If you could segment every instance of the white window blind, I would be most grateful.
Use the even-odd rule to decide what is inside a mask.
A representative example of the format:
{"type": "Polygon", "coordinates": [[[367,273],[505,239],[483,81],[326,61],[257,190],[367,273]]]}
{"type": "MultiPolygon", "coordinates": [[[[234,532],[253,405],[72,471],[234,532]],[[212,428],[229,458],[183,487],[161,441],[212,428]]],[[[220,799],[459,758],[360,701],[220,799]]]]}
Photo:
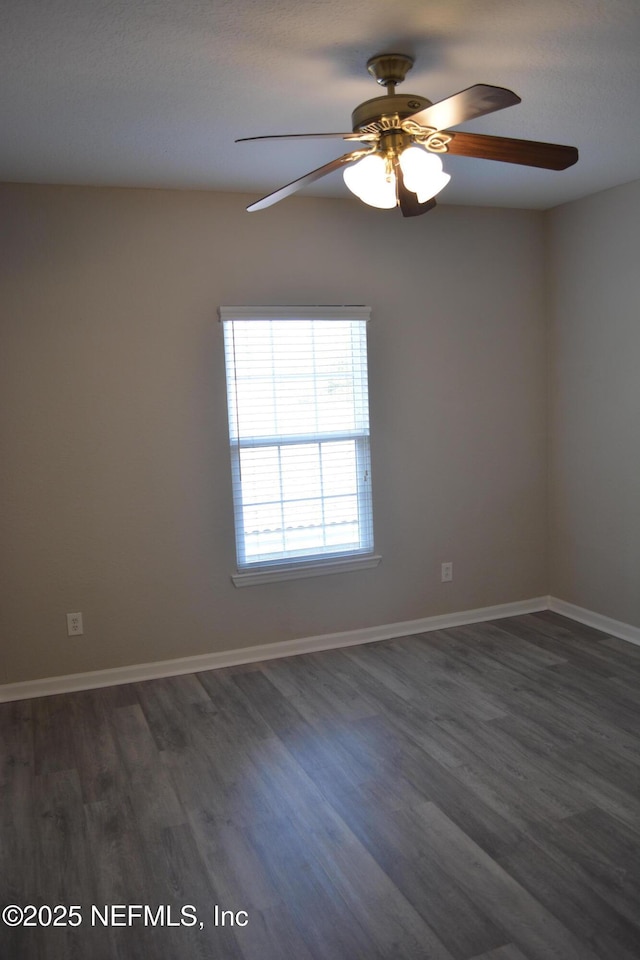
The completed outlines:
{"type": "Polygon", "coordinates": [[[373,550],[373,536],[370,469],[366,329],[370,310],[364,307],[264,308],[220,307],[220,317],[223,322],[238,567],[239,571],[370,554],[373,550]]]}

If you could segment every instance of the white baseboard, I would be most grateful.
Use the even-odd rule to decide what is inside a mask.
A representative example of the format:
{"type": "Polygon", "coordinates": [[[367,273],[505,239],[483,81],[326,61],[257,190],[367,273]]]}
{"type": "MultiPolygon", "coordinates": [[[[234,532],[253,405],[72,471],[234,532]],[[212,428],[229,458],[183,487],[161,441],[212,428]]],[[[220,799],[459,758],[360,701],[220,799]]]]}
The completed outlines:
{"type": "Polygon", "coordinates": [[[611,636],[622,639],[640,646],[640,629],[631,625],[597,613],[554,597],[548,597],[548,608],[552,611],[589,626],[611,636]]]}
{"type": "Polygon", "coordinates": [[[151,663],[112,668],[89,672],[0,685],[0,702],[5,702],[180,675],[311,652],[315,652],[384,640],[473,623],[538,612],[549,608],[549,598],[545,596],[517,602],[424,618],[417,620],[323,635],[151,663]]]}
{"type": "Polygon", "coordinates": [[[192,673],[306,653],[340,648],[474,623],[538,612],[548,609],[599,630],[608,635],[640,645],[640,629],[554,597],[545,596],[517,602],[338,633],[321,635],[182,658],[0,685],[0,702],[6,702],[192,673]]]}

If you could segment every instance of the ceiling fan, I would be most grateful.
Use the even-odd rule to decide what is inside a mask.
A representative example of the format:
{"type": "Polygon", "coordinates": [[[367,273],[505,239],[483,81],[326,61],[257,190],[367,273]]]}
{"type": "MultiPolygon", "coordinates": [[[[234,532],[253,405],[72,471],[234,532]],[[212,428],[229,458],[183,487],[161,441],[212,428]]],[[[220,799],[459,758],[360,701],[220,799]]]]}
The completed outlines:
{"type": "Polygon", "coordinates": [[[413,65],[413,58],[403,54],[384,54],[370,58],[366,69],[376,81],[387,89],[386,95],[363,102],[352,113],[352,132],[279,135],[242,138],[236,142],[317,138],[342,139],[362,146],[312,171],[249,205],[247,210],[251,212],[266,208],[341,167],[346,186],[367,204],[383,208],[399,207],[405,218],[422,214],[436,206],[435,196],[451,179],[443,170],[439,155],[448,154],[493,160],[561,171],[578,161],[578,150],[571,146],[453,131],[461,123],[519,103],[521,98],[508,89],[479,83],[436,103],[420,96],[396,94],[396,85],[402,82],[413,65]]]}

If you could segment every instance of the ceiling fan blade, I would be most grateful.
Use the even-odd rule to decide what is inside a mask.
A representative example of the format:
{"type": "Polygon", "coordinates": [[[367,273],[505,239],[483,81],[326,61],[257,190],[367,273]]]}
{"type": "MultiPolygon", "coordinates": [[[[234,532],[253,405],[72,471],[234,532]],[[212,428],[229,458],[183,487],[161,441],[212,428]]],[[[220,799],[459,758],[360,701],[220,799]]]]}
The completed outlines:
{"type": "Polygon", "coordinates": [[[416,193],[406,188],[404,182],[403,171],[398,162],[395,167],[398,200],[402,215],[405,217],[414,217],[425,213],[432,209],[436,206],[436,201],[432,198],[423,203],[419,203],[416,193]]]}
{"type": "Polygon", "coordinates": [[[512,91],[505,88],[482,84],[477,84],[459,92],[446,99],[431,105],[406,119],[422,125],[434,128],[439,131],[455,126],[465,121],[497,111],[521,102],[521,98],[512,91]]]}
{"type": "Polygon", "coordinates": [[[271,135],[241,138],[234,141],[237,143],[261,140],[274,140],[307,139],[341,139],[349,141],[365,141],[378,139],[378,134],[356,133],[320,133],[302,134],[280,135],[271,135]]]}
{"type": "Polygon", "coordinates": [[[355,151],[347,153],[293,181],[248,206],[247,211],[252,212],[266,208],[291,195],[311,183],[338,169],[348,163],[358,159],[362,156],[362,151],[355,151]]]}
{"type": "Polygon", "coordinates": [[[450,133],[451,139],[447,146],[447,152],[451,154],[499,161],[556,170],[562,170],[576,163],[578,159],[578,150],[574,147],[564,145],[462,132],[450,133]]]}

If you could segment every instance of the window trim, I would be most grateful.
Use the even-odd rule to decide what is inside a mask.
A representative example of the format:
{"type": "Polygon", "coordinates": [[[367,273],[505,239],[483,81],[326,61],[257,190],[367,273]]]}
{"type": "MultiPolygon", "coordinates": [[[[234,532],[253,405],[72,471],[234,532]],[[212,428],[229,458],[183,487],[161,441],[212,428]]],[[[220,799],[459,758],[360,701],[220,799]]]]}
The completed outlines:
{"type": "MultiPolygon", "coordinates": [[[[243,563],[244,543],[238,533],[237,523],[239,514],[234,492],[234,506],[237,572],[232,574],[231,578],[236,587],[345,572],[376,567],[382,559],[375,551],[374,541],[362,549],[343,551],[312,557],[302,555],[298,560],[290,556],[243,563]]],[[[295,305],[275,306],[219,306],[218,311],[220,322],[239,320],[259,321],[264,320],[294,321],[315,319],[324,321],[353,320],[370,322],[370,307],[359,305],[329,305],[317,306],[295,305]]],[[[228,418],[230,455],[234,490],[237,486],[240,451],[244,447],[323,442],[333,439],[333,435],[308,435],[260,438],[231,438],[231,425],[228,418]]],[[[358,469],[358,510],[367,513],[369,523],[373,524],[373,508],[370,476],[358,469]]],[[[368,448],[366,459],[370,464],[370,428],[367,432],[356,430],[336,432],[335,440],[355,440],[358,461],[362,458],[361,445],[366,441],[368,448]]]]}
{"type": "Polygon", "coordinates": [[[368,554],[359,555],[352,554],[342,557],[336,557],[291,565],[277,565],[265,566],[259,569],[239,571],[231,575],[231,579],[237,588],[288,580],[301,579],[325,575],[339,574],[374,568],[378,566],[382,559],[381,554],[368,554]]]}

